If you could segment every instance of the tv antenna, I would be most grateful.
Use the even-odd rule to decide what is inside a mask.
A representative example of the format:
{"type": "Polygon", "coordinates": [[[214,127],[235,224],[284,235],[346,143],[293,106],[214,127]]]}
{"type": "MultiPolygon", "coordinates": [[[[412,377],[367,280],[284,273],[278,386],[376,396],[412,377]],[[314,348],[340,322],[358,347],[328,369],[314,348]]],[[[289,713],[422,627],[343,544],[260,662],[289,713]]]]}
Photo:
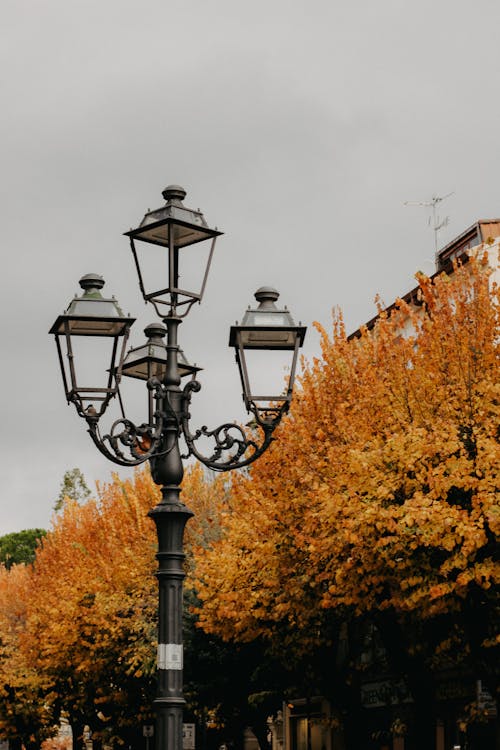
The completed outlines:
{"type": "Polygon", "coordinates": [[[454,194],[454,191],[453,191],[443,196],[432,196],[431,200],[426,202],[419,202],[405,201],[404,205],[408,206],[410,205],[426,207],[432,208],[432,213],[429,217],[428,223],[432,228],[434,232],[434,241],[435,255],[437,258],[438,250],[438,231],[449,224],[449,216],[445,216],[442,220],[437,214],[436,208],[439,203],[454,194]]]}

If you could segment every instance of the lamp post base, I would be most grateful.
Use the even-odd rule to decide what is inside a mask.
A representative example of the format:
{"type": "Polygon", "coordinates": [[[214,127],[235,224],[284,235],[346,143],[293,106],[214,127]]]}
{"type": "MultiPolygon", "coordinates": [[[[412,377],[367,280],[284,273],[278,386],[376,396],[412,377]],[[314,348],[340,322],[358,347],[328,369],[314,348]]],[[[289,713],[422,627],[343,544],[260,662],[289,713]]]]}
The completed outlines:
{"type": "Polygon", "coordinates": [[[183,743],[183,711],[185,704],[185,700],[157,698],[153,703],[156,714],[156,739],[155,744],[156,750],[181,750],[183,743]]]}

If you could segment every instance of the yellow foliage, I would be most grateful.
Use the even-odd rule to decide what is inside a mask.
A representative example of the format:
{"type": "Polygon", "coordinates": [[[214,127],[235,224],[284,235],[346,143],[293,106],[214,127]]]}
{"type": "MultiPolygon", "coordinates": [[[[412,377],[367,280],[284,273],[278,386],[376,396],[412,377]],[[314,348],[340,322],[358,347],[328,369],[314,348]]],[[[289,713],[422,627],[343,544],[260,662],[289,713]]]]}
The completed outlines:
{"type": "Polygon", "coordinates": [[[334,314],[332,337],[320,325],[322,355],[306,367],[292,411],[267,454],[234,482],[224,536],[196,554],[196,583],[203,605],[199,612],[203,628],[224,637],[249,640],[259,635],[296,638],[301,649],[316,638],[322,611],[333,608],[359,614],[388,609],[401,614],[413,612],[424,618],[459,608],[471,584],[487,590],[499,579],[499,564],[493,561],[492,548],[500,526],[498,506],[500,389],[499,380],[499,295],[481,258],[475,258],[451,277],[418,277],[422,306],[416,309],[400,301],[393,315],[381,315],[373,332],[364,331],[360,339],[347,340],[340,312],[334,314]],[[410,323],[411,336],[401,336],[410,323]]]}
{"type": "MultiPolygon", "coordinates": [[[[112,713],[115,725],[123,711],[123,721],[135,722],[126,690],[143,690],[144,678],[155,672],[157,607],[156,554],[157,544],[154,524],[148,517],[148,511],[162,498],[147,469],[135,473],[133,478],[124,481],[114,474],[111,483],[98,486],[97,498],[80,505],[68,499],[37,552],[34,566],[14,566],[9,572],[0,566],[0,686],[19,691],[20,701],[29,704],[30,692],[37,694],[36,704],[48,723],[53,705],[56,718],[61,706],[71,715],[81,711],[88,722],[108,722],[112,713]]],[[[209,481],[198,467],[186,472],[182,499],[196,513],[186,532],[186,550],[190,559],[193,546],[201,547],[215,537],[225,501],[226,490],[223,480],[209,481]]],[[[148,713],[151,709],[149,702],[135,709],[148,713]]],[[[0,729],[8,724],[0,710],[0,729]]]]}

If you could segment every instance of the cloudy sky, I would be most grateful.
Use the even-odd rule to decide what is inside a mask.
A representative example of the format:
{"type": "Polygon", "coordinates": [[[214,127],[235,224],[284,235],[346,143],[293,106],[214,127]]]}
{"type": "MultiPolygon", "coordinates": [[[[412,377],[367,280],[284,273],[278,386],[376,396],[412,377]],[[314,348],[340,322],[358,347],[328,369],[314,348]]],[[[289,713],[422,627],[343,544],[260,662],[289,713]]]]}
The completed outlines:
{"type": "MultiPolygon", "coordinates": [[[[419,0],[308,0],[160,0],[3,0],[0,12],[2,115],[0,119],[0,180],[2,196],[1,411],[0,534],[35,526],[48,527],[64,471],[78,466],[90,485],[109,479],[113,466],[97,453],[74,409],[65,404],[50,326],[78,289],[78,279],[88,271],[103,274],[107,289],[136,320],[132,341],[142,342],[142,328],[156,317],[140,297],[128,243],[122,233],[139,222],[147,208],[162,206],[161,190],[169,183],[181,183],[189,193],[185,204],[202,209],[210,225],[223,229],[202,307],[195,307],[179,331],[187,356],[205,368],[192,416],[199,425],[243,418],[237,373],[227,342],[229,325],[240,317],[258,285],[276,285],[297,319],[310,326],[315,319],[328,326],[334,304],[342,308],[350,331],[372,316],[377,292],[389,303],[412,286],[415,270],[433,271],[434,242],[426,207],[403,205],[453,193],[439,208],[450,221],[438,238],[443,245],[479,218],[499,217],[500,5],[497,0],[419,0]]],[[[308,357],[318,354],[318,337],[310,327],[305,351],[308,357]]]]}

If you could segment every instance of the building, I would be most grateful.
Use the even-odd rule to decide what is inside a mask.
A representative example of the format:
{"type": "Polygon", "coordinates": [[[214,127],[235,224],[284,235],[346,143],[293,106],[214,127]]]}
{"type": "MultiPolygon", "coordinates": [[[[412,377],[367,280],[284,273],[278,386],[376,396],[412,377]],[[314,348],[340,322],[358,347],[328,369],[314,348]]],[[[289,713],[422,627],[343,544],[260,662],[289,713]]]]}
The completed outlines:
{"type": "MultiPolygon", "coordinates": [[[[493,276],[496,282],[500,284],[500,269],[498,263],[500,248],[500,219],[491,219],[478,221],[449,243],[436,254],[436,270],[431,279],[443,272],[452,275],[456,263],[466,264],[472,253],[480,250],[487,253],[489,260],[489,265],[494,269],[493,276]]],[[[416,286],[409,291],[401,295],[400,299],[412,306],[416,307],[420,306],[419,286],[416,286]]],[[[379,315],[376,315],[359,328],[350,334],[349,339],[360,337],[362,327],[371,330],[375,325],[379,315]]],[[[386,307],[386,312],[390,313],[396,306],[396,302],[386,307]]]]}
{"type": "MultiPolygon", "coordinates": [[[[366,738],[363,750],[368,747],[374,750],[410,750],[415,748],[406,731],[415,721],[413,697],[405,681],[391,673],[375,628],[368,625],[361,657],[359,684],[357,688],[359,700],[359,712],[366,738]]],[[[435,700],[439,715],[435,728],[435,750],[464,750],[469,747],[492,750],[496,747],[496,729],[497,707],[491,696],[474,674],[465,674],[451,665],[436,676],[435,700]],[[465,744],[457,721],[464,703],[474,704],[484,714],[486,721],[470,730],[469,745],[465,744]]],[[[303,699],[290,701],[283,709],[285,728],[285,750],[344,750],[341,734],[336,731],[335,720],[327,701],[319,697],[307,701],[303,699]]],[[[465,266],[475,252],[486,253],[494,281],[500,284],[499,254],[500,250],[500,219],[479,220],[441,249],[436,256],[436,269],[432,278],[442,273],[453,275],[457,263],[465,266]]],[[[415,309],[423,308],[418,285],[401,295],[403,301],[415,309]]],[[[374,330],[378,319],[378,315],[350,334],[349,339],[360,338],[363,329],[374,330]]],[[[401,332],[403,336],[411,331],[411,321],[404,325],[401,332]]],[[[385,309],[388,315],[398,306],[395,302],[385,309]]]]}

